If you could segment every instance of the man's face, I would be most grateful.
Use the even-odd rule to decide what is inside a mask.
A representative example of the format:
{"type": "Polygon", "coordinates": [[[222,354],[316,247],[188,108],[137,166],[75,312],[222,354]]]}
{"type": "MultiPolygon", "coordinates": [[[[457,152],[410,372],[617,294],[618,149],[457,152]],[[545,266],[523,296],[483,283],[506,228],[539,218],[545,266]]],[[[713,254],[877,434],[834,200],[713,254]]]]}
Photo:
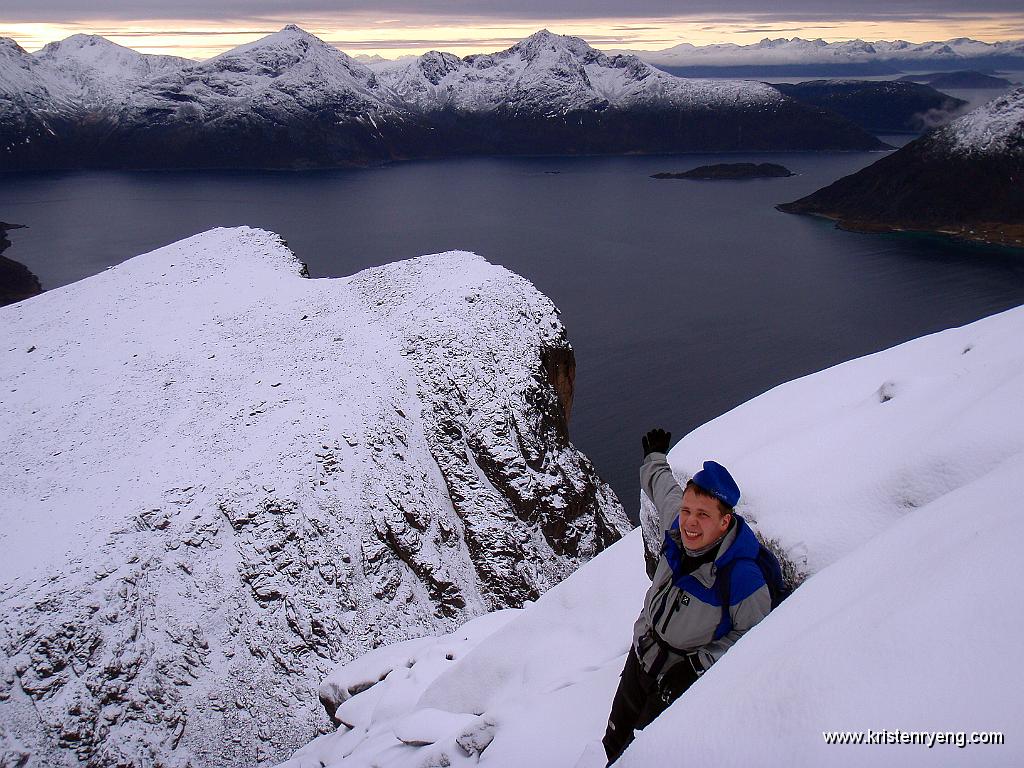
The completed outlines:
{"type": "Polygon", "coordinates": [[[691,488],[687,488],[684,493],[679,518],[679,525],[681,536],[686,548],[692,550],[702,549],[719,540],[728,530],[732,515],[722,513],[717,500],[706,496],[700,496],[691,488]]]}

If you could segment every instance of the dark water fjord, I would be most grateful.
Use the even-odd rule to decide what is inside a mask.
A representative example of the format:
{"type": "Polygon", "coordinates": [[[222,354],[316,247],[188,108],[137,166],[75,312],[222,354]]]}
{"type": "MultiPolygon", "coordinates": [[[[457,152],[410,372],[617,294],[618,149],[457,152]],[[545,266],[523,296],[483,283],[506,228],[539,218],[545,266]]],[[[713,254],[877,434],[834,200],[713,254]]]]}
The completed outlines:
{"type": "Polygon", "coordinates": [[[552,159],[480,159],[411,163],[370,170],[297,173],[82,173],[3,176],[0,188],[0,219],[31,227],[9,233],[13,244],[5,255],[25,263],[49,289],[85,277],[122,260],[214,226],[252,225],[279,232],[315,276],[339,276],[386,262],[451,249],[470,249],[529,278],[559,306],[578,356],[577,391],[571,430],[574,442],[590,456],[633,515],[637,504],[640,435],[653,426],[664,426],[678,436],[778,383],[924,334],[971,321],[1024,302],[1024,254],[955,244],[927,237],[860,235],[838,231],[828,222],[778,213],[773,204],[798,198],[879,158],[873,153],[812,154],[552,159]],[[726,161],[781,162],[800,175],[791,178],[737,182],[656,181],[649,174],[726,161]]]}

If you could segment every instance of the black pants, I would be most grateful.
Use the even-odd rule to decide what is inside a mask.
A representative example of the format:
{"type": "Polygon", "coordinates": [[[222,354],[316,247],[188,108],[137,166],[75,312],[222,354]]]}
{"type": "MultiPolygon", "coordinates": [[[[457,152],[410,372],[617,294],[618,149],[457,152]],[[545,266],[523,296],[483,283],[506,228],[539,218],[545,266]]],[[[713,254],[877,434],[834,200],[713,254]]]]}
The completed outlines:
{"type": "Polygon", "coordinates": [[[692,667],[687,663],[677,665],[670,674],[672,691],[667,698],[661,695],[657,679],[645,671],[638,661],[635,650],[631,647],[626,660],[613,701],[603,742],[609,766],[616,761],[634,739],[634,730],[643,729],[655,719],[696,680],[696,674],[690,674],[692,667]]]}

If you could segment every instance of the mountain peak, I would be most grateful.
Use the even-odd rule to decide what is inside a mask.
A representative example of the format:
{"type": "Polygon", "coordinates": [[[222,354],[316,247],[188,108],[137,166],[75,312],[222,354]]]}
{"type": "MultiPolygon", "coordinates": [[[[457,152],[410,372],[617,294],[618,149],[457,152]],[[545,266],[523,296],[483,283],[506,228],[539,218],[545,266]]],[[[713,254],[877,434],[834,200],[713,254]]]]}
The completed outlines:
{"type": "Polygon", "coordinates": [[[287,24],[280,30],[248,43],[233,48],[209,60],[212,61],[250,52],[255,52],[272,49],[295,48],[305,51],[313,47],[324,49],[329,49],[348,58],[344,53],[312,34],[294,24],[287,24]]]}
{"type": "Polygon", "coordinates": [[[568,53],[576,56],[580,56],[595,51],[586,41],[579,37],[555,34],[545,28],[534,33],[511,47],[508,51],[522,53],[527,58],[532,58],[540,52],[545,50],[560,53],[568,53]]]}
{"type": "Polygon", "coordinates": [[[129,51],[137,55],[143,55],[131,49],[113,42],[104,37],[97,35],[78,33],[58,41],[48,43],[39,51],[39,55],[44,57],[66,55],[72,55],[77,52],[89,50],[92,54],[107,51],[129,51]]]}

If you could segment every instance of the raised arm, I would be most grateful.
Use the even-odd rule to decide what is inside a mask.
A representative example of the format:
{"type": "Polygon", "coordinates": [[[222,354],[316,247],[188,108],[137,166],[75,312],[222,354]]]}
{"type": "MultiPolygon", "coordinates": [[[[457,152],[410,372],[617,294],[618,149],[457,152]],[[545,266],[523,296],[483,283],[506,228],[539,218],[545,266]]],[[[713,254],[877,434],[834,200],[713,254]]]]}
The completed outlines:
{"type": "Polygon", "coordinates": [[[640,483],[643,491],[655,506],[659,514],[661,531],[667,530],[679,512],[682,502],[683,490],[676,481],[668,464],[666,456],[672,434],[656,428],[645,435],[642,442],[645,454],[640,470],[640,483]]]}

